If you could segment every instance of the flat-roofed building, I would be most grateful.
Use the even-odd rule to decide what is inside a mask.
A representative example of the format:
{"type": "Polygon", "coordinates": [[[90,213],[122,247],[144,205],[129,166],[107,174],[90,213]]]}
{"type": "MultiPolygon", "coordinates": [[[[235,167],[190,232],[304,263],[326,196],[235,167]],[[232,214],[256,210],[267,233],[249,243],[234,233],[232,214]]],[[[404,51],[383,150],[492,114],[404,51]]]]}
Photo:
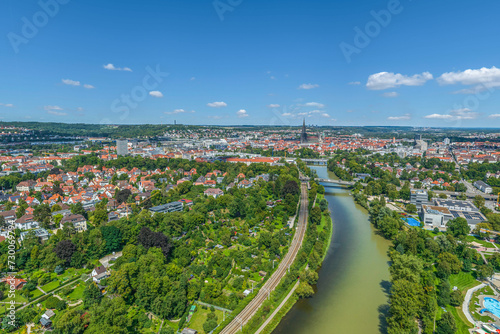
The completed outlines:
{"type": "Polygon", "coordinates": [[[422,221],[425,225],[440,228],[446,228],[446,222],[453,218],[453,216],[447,208],[429,205],[422,205],[422,208],[420,212],[420,217],[422,221]]]}
{"type": "Polygon", "coordinates": [[[434,199],[434,204],[437,206],[445,207],[451,210],[462,211],[474,212],[478,212],[479,210],[472,202],[468,201],[457,200],[441,199],[434,199]]]}
{"type": "Polygon", "coordinates": [[[492,187],[485,183],[486,182],[480,181],[475,181],[473,185],[482,192],[488,194],[493,192],[492,187]]]}
{"type": "Polygon", "coordinates": [[[117,151],[117,155],[120,156],[124,156],[128,155],[128,140],[117,140],[116,143],[117,151]]]}
{"type": "Polygon", "coordinates": [[[173,202],[158,206],[149,208],[151,209],[148,210],[153,213],[164,213],[182,211],[183,209],[183,205],[182,203],[177,201],[178,202],[173,202]]]}
{"type": "Polygon", "coordinates": [[[486,217],[482,213],[478,211],[474,211],[458,210],[451,208],[442,206],[432,205],[422,205],[419,215],[424,224],[428,226],[442,228],[446,228],[447,221],[458,218],[462,218],[466,220],[471,230],[475,228],[477,224],[486,221],[486,217]]]}
{"type": "Polygon", "coordinates": [[[430,204],[428,200],[428,193],[424,190],[420,190],[416,189],[418,190],[412,190],[411,192],[410,199],[410,203],[415,205],[419,209],[424,205],[430,204]]]}

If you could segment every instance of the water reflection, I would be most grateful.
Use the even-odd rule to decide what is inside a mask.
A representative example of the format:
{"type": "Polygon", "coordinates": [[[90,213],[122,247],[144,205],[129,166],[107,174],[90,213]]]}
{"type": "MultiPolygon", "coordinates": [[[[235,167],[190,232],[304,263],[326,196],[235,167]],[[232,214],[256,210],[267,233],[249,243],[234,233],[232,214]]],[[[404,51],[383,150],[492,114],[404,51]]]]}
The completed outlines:
{"type": "MultiPolygon", "coordinates": [[[[334,224],[332,241],[322,267],[319,272],[319,280],[315,289],[316,293],[313,298],[299,301],[286,316],[273,333],[280,334],[327,333],[385,333],[389,284],[388,262],[387,253],[389,243],[375,233],[369,221],[367,211],[356,205],[347,190],[335,187],[326,186],[326,195],[334,224]]],[[[325,178],[329,177],[325,167],[314,167],[319,177],[325,178]]]]}

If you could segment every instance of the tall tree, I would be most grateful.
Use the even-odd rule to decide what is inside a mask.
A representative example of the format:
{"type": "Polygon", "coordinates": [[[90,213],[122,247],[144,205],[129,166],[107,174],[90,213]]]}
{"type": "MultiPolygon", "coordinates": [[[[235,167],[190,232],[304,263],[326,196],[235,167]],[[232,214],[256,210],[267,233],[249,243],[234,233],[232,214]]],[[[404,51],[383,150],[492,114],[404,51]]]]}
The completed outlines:
{"type": "Polygon", "coordinates": [[[76,250],[76,246],[73,244],[71,240],[63,240],[56,244],[54,251],[57,256],[67,264],[69,264],[73,255],[76,250]]]}
{"type": "Polygon", "coordinates": [[[142,227],[139,233],[137,241],[147,249],[154,247],[160,248],[164,256],[167,257],[171,246],[169,239],[166,235],[160,232],[153,232],[147,227],[142,227]]]}

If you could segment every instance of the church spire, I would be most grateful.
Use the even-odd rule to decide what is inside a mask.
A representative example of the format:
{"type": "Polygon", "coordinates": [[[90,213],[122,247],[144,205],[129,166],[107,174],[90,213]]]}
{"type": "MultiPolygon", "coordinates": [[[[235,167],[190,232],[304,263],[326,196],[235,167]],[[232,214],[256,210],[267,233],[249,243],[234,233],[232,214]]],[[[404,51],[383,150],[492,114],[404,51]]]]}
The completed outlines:
{"type": "Polygon", "coordinates": [[[306,131],[305,118],[303,119],[303,123],[302,130],[300,140],[301,143],[307,143],[307,135],[306,131]]]}

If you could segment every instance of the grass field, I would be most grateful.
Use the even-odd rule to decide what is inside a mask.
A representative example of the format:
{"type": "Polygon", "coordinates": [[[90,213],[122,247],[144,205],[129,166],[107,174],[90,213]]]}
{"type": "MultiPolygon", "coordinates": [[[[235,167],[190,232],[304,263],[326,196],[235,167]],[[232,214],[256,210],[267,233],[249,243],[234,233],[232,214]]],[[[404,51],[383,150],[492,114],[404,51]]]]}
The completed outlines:
{"type": "MultiPolygon", "coordinates": [[[[190,321],[186,326],[192,329],[196,330],[200,333],[204,333],[203,328],[203,324],[206,320],[207,319],[207,315],[211,312],[209,308],[206,310],[202,309],[200,305],[197,305],[197,309],[190,321]]],[[[219,325],[222,322],[223,318],[223,312],[218,310],[215,310],[215,314],[217,315],[217,321],[219,325]]]]}
{"type": "MultiPolygon", "coordinates": [[[[16,291],[15,294],[14,298],[7,298],[1,301],[4,302],[10,302],[12,300],[16,301],[14,302],[18,302],[22,303],[27,302],[27,299],[22,296],[19,291],[16,291]]],[[[8,296],[7,292],[6,295],[7,296],[8,296]]]]}
{"type": "Polygon", "coordinates": [[[449,312],[454,316],[457,328],[457,334],[469,334],[469,328],[470,328],[474,327],[468,322],[460,308],[457,308],[452,306],[448,306],[447,308],[448,312],[449,312]]]}
{"type": "Polygon", "coordinates": [[[43,294],[40,290],[36,289],[32,291],[31,294],[31,299],[34,299],[39,297],[43,294]]]}
{"type": "Polygon", "coordinates": [[[83,298],[83,292],[85,287],[83,283],[79,283],[68,296],[71,301],[74,302],[75,302],[83,298]]]}
{"type": "Polygon", "coordinates": [[[458,274],[450,275],[449,280],[451,286],[453,287],[455,286],[465,294],[466,291],[471,288],[480,284],[473,276],[472,273],[469,273],[461,272],[458,274]]]}
{"type": "Polygon", "coordinates": [[[56,280],[57,281],[53,281],[41,287],[43,291],[47,292],[47,293],[55,289],[60,286],[60,281],[56,280]]]}
{"type": "Polygon", "coordinates": [[[490,248],[494,248],[494,245],[491,243],[477,238],[473,236],[467,236],[466,240],[469,242],[475,242],[480,244],[485,247],[490,248]]]}

